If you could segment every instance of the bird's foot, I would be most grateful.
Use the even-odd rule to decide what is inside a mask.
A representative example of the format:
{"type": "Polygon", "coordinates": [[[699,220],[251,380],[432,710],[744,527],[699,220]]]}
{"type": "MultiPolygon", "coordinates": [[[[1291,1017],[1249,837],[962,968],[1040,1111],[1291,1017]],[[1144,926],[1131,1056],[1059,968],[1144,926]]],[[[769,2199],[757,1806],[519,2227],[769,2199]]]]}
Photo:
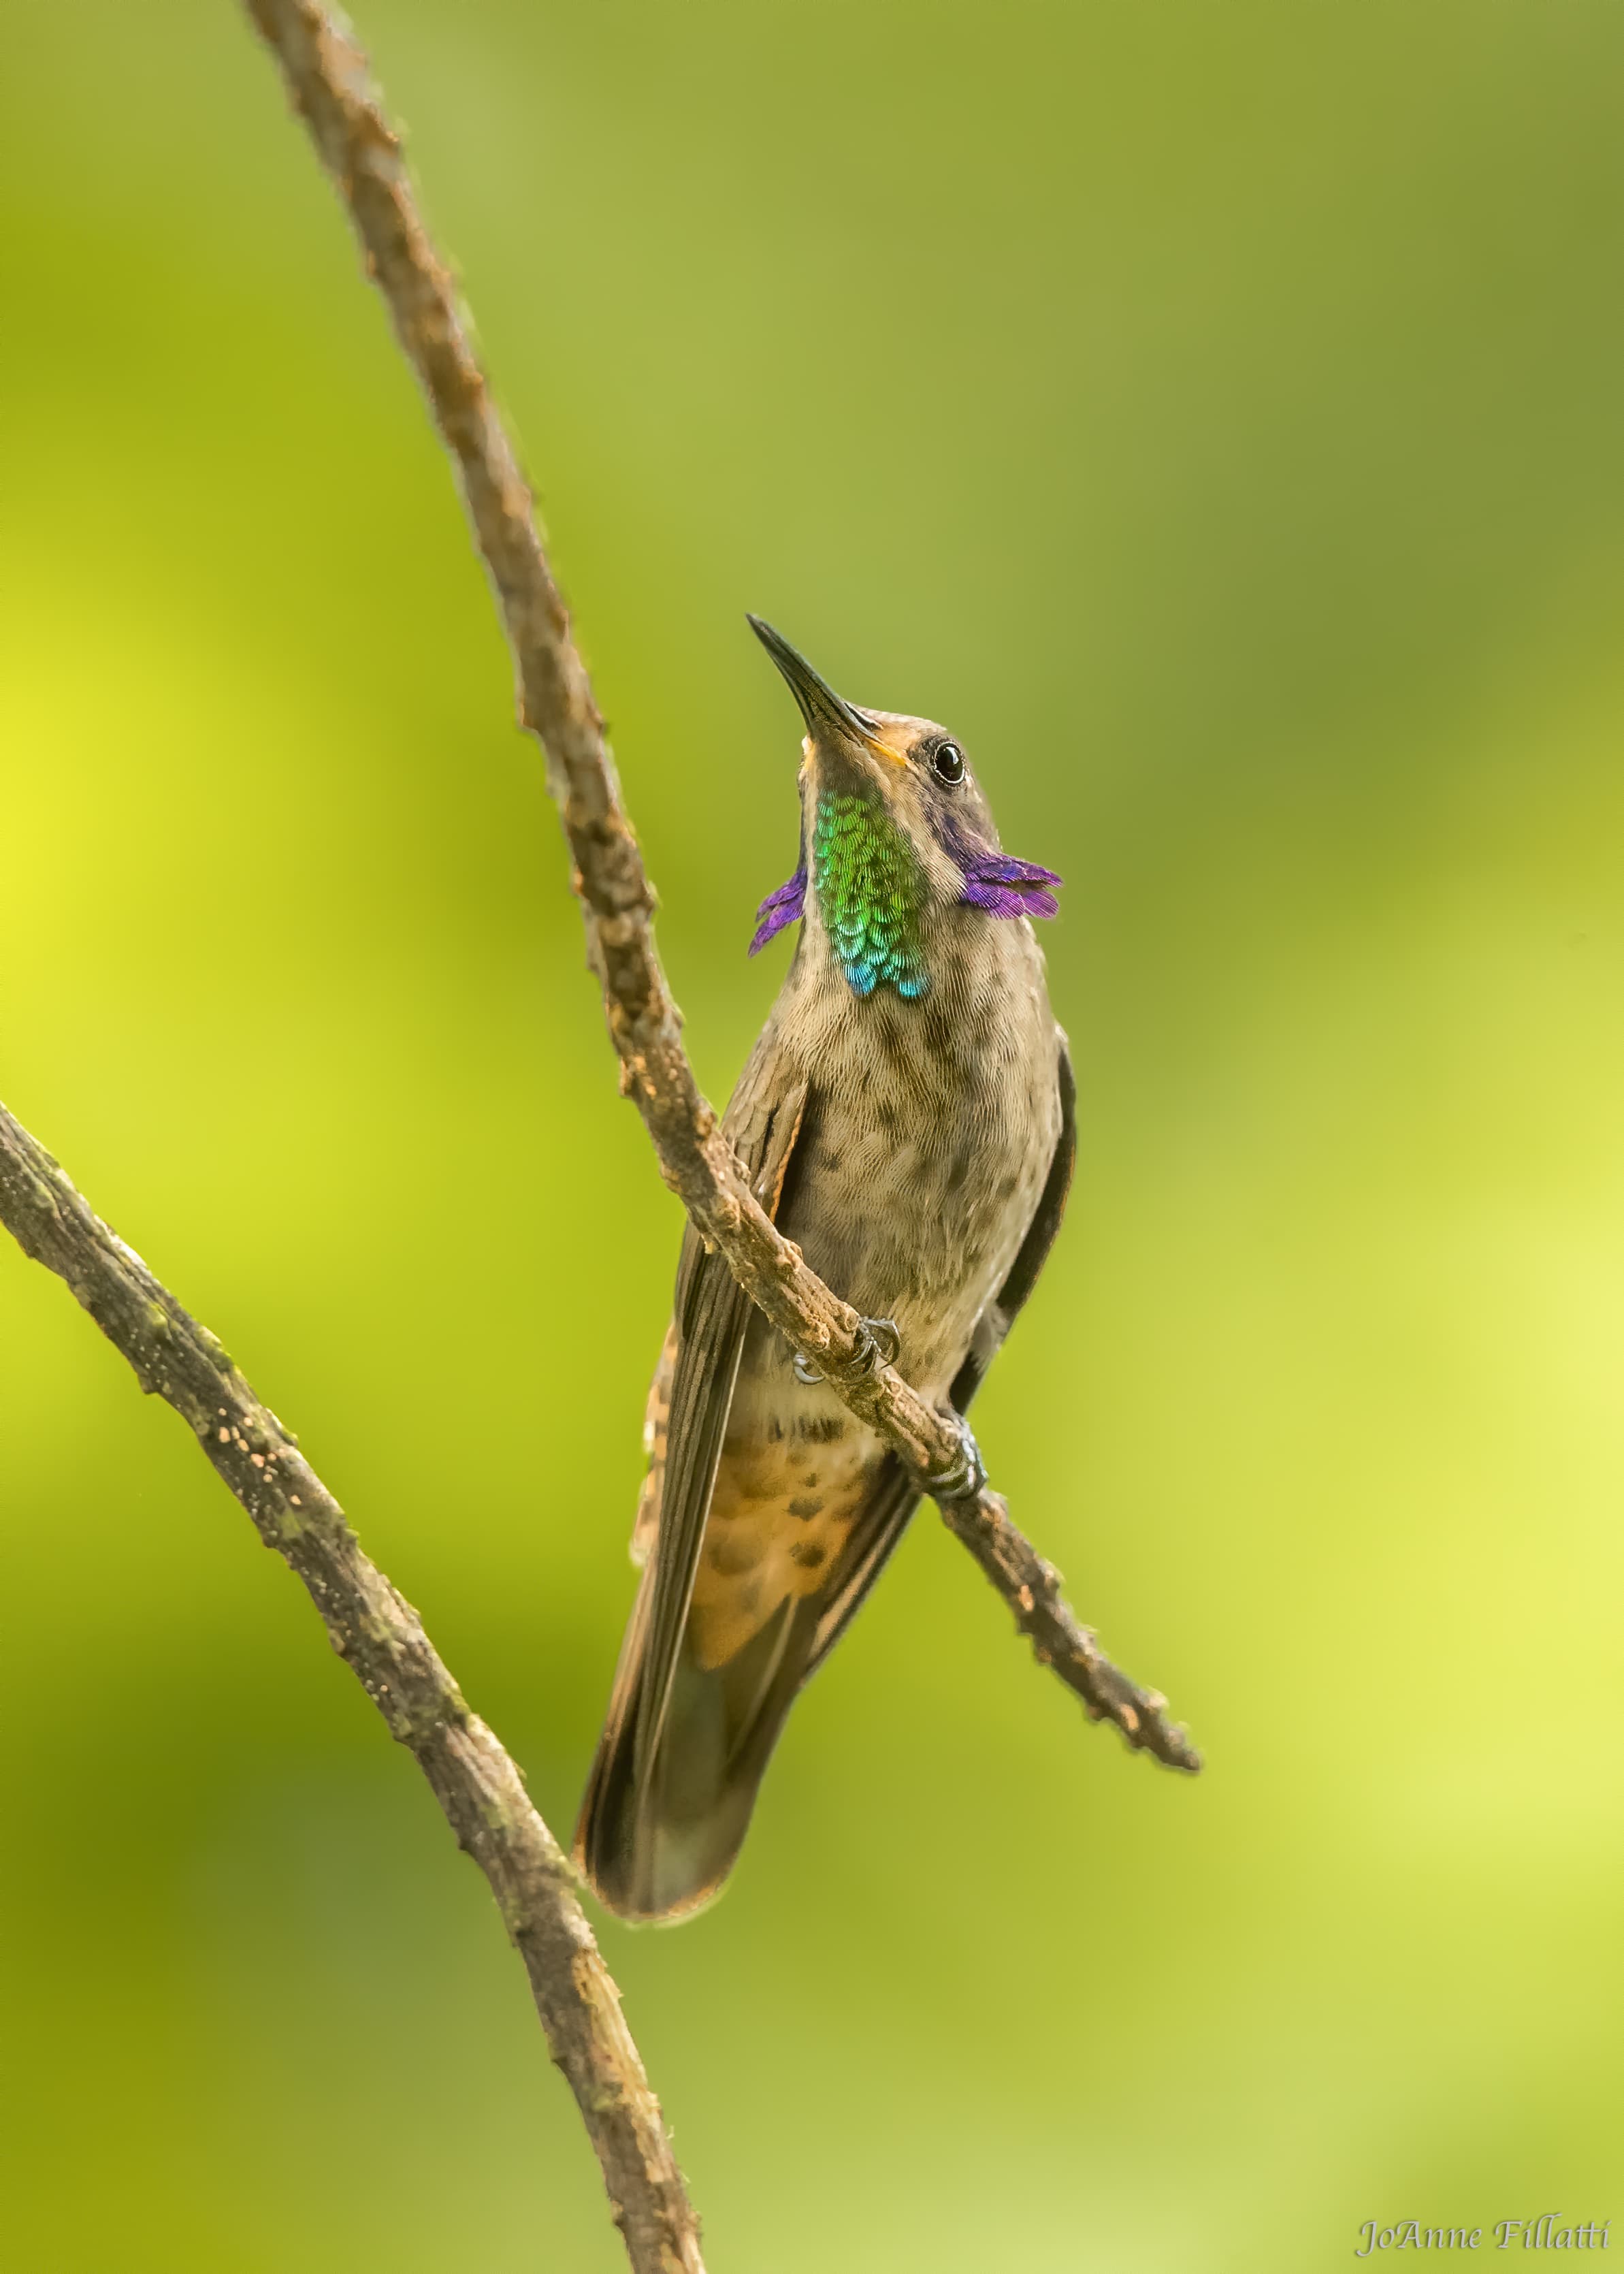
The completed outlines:
{"type": "Polygon", "coordinates": [[[966,1502],[975,1500],[988,1482],[987,1473],[977,1440],[965,1419],[951,1412],[943,1417],[956,1427],[959,1439],[958,1457],[940,1477],[928,1476],[923,1479],[925,1488],[937,1502],[966,1502]]]}
{"type": "Polygon", "coordinates": [[[895,1364],[899,1354],[900,1337],[895,1322],[887,1318],[861,1317],[859,1321],[860,1332],[857,1347],[852,1360],[841,1367],[820,1370],[798,1352],[793,1357],[792,1368],[795,1380],[803,1386],[815,1386],[826,1380],[853,1382],[868,1377],[880,1363],[895,1364]]]}

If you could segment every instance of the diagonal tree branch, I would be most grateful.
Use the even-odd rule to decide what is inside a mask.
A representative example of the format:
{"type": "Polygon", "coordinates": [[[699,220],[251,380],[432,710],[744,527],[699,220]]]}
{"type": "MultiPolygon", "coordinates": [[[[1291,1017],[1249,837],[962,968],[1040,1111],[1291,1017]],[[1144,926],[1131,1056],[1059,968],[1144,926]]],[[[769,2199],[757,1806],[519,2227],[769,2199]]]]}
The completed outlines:
{"type": "MultiPolygon", "coordinates": [[[[1063,1600],[1058,1574],[1025,1540],[996,1494],[967,1491],[958,1430],[880,1360],[858,1317],[818,1280],[762,1211],[689,1067],[651,934],[653,896],[625,812],[599,715],[535,528],[532,502],[470,346],[447,276],[420,223],[396,139],[370,88],[365,56],[318,0],[245,0],[339,188],[455,463],[515,661],[521,720],[544,744],[625,1092],[637,1100],[664,1176],[753,1299],[858,1414],[884,1434],[1011,1607],[1041,1662],[1051,1664],[1088,1709],[1168,1765],[1194,1770],[1199,1759],[1154,1692],[1142,1691],[1107,1660],[1063,1600]]],[[[575,2091],[635,2274],[703,2274],[696,2221],[616,1992],[575,1897],[568,1864],[500,1742],[467,1706],[410,1607],[359,1548],[341,1508],[221,1347],[92,1210],[49,1155],[0,1104],[0,1219],[26,1253],[62,1276],[149,1390],[179,1412],[261,1535],[306,1585],[335,1646],[422,1769],[459,1841],[483,1871],[524,1964],[552,2054],[575,2091]]]]}
{"type": "Polygon", "coordinates": [[[456,470],[515,665],[520,721],[540,740],[574,862],[574,879],[625,1091],[637,1102],[663,1173],[709,1246],[720,1249],[740,1284],[794,1348],[824,1373],[850,1409],[887,1437],[1011,1609],[1041,1663],[1051,1665],[1094,1718],[1110,1720],[1130,1743],[1172,1767],[1197,1770],[1200,1758],[1157,1693],[1141,1690],[1109,1661],[1064,1600],[1059,1575],[1017,1529],[1001,1496],[984,1487],[968,1498],[959,1431],[876,1356],[855,1312],[818,1279],[762,1210],[690,1068],[652,934],[653,892],[623,805],[603,724],[537,530],[532,498],[492,401],[447,273],[423,225],[398,139],[370,81],[367,60],[343,23],[317,0],[244,0],[349,212],[365,256],[456,470]]]}
{"type": "Polygon", "coordinates": [[[28,1254],[60,1276],[135,1371],[144,1390],[162,1396],[184,1419],[262,1538],[304,1582],[336,1649],[356,1674],[396,1738],[414,1754],[458,1841],[484,1872],[525,1968],[553,2058],[568,2077],[603,2171],[613,2209],[635,2274],[703,2274],[696,2220],[617,1993],[576,1899],[568,1864],[525,1791],[519,1770],[489,1728],[470,1710],[411,1608],[362,1551],[339,1505],[222,1348],[90,1208],[46,1150],[0,1104],[0,1219],[28,1254]]]}

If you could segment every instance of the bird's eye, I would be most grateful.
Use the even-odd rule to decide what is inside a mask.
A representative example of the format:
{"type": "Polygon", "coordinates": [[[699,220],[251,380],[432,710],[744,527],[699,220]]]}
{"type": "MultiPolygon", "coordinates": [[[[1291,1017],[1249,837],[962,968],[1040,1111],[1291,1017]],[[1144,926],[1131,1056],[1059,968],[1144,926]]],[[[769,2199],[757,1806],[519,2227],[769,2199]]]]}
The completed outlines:
{"type": "Polygon", "coordinates": [[[947,742],[939,746],[933,754],[931,761],[934,772],[942,781],[950,785],[958,785],[965,778],[966,764],[963,752],[956,743],[947,742]]]}

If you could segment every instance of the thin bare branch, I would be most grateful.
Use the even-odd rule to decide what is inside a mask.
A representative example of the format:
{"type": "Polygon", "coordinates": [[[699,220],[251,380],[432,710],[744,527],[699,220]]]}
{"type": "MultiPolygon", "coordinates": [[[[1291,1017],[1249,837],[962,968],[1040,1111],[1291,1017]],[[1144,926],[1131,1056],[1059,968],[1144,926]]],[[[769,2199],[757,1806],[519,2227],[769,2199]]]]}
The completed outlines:
{"type": "Polygon", "coordinates": [[[356,1674],[396,1738],[414,1754],[458,1841],[484,1872],[525,1967],[553,2059],[568,2077],[602,2167],[615,2219],[636,2274],[703,2274],[696,2220],[617,1993],[576,1899],[568,1864],[525,1791],[519,1770],[492,1732],[469,1708],[412,1608],[361,1550],[338,1503],[222,1348],[90,1208],[45,1148],[0,1104],[0,1219],[27,1254],[59,1276],[132,1367],[144,1390],[162,1397],[184,1419],[263,1539],[304,1582],[336,1650],[356,1674]]]}
{"type": "Polygon", "coordinates": [[[655,900],[621,797],[604,727],[536,526],[533,501],[492,398],[448,273],[423,226],[401,146],[371,81],[366,58],[346,28],[319,0],[245,0],[250,14],[281,63],[289,93],[349,212],[365,259],[458,473],[476,542],[488,568],[515,667],[520,721],[539,739],[572,855],[592,967],[600,979],[609,1031],[665,1176],[707,1242],[722,1252],[738,1281],[793,1347],[826,1374],[850,1410],[888,1438],[1014,1612],[1041,1661],[1052,1666],[1089,1711],[1168,1766],[1194,1771],[1200,1758],[1157,1694],[1141,1690],[1109,1662],[1064,1600],[1057,1575],[1016,1528],[1001,1497],[986,1488],[972,1500],[942,1497],[965,1482],[959,1432],[875,1353],[857,1314],[819,1280],[761,1209],[689,1066],[651,929],[655,900]]]}

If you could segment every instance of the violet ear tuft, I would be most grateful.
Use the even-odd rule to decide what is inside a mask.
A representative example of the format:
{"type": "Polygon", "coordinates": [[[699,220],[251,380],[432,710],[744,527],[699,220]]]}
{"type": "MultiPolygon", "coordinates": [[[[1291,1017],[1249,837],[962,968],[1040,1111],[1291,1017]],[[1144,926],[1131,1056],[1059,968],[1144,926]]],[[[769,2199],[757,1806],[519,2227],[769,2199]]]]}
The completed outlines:
{"type": "Polygon", "coordinates": [[[1058,903],[1051,889],[1063,882],[1053,870],[1001,855],[977,855],[965,865],[963,902],[1002,919],[1026,915],[1047,920],[1058,914],[1058,903]]]}
{"type": "Polygon", "coordinates": [[[793,877],[768,895],[757,908],[758,925],[748,950],[752,957],[782,930],[802,917],[807,882],[806,869],[801,865],[793,877]]]}

